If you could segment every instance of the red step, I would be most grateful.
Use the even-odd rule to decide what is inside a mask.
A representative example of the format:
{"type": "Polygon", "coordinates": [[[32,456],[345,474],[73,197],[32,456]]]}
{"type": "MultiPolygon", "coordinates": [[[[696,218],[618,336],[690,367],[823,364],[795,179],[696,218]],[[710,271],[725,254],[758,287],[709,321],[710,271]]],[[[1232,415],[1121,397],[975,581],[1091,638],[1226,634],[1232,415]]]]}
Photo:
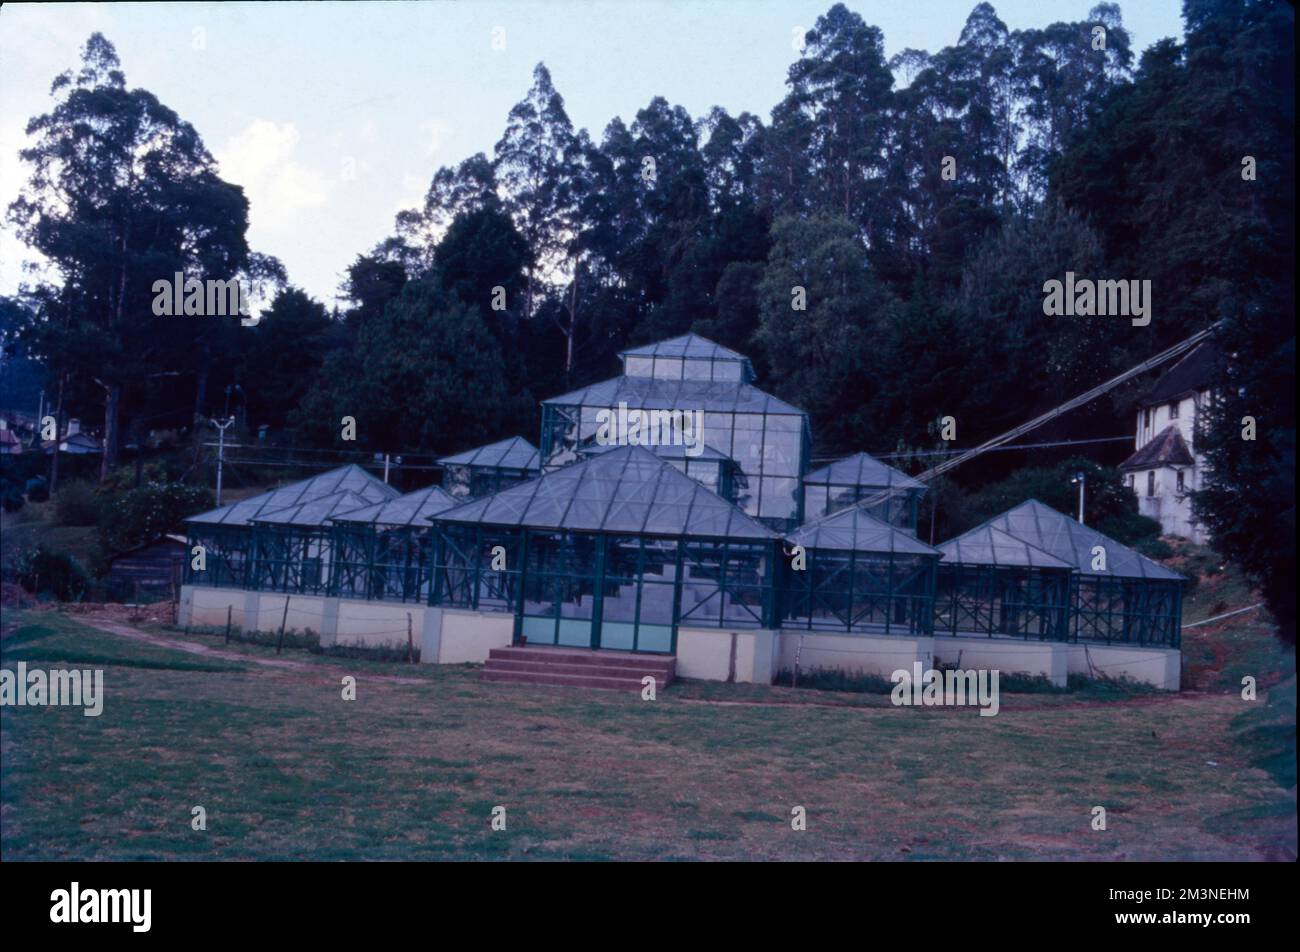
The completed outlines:
{"type": "Polygon", "coordinates": [[[675,676],[675,658],[671,656],[637,654],[630,652],[528,646],[492,649],[482,673],[483,681],[634,691],[643,689],[642,679],[648,675],[655,679],[656,691],[666,687],[675,676]]]}

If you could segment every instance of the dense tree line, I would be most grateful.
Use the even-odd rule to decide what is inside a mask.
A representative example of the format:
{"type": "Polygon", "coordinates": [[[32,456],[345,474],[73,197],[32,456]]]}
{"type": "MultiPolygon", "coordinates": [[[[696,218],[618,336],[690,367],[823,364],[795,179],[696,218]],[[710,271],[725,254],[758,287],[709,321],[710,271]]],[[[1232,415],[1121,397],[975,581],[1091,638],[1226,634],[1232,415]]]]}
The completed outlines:
{"type": "MultiPolygon", "coordinates": [[[[128,89],[109,43],[92,36],[81,69],[55,81],[56,107],[31,122],[33,179],[10,213],[22,238],[56,264],[60,280],[32,288],[23,301],[31,350],[44,356],[65,408],[105,422],[110,466],[126,420],[170,408],[184,419],[216,411],[226,387],[241,386],[249,425],[285,430],[296,441],[337,448],[340,416],[358,419],[358,446],[379,451],[445,452],[513,433],[536,433],[536,400],[614,373],[620,348],[692,330],[752,355],[767,389],[810,411],[818,455],[934,447],[939,416],[957,416],[959,446],[990,437],[1209,324],[1222,322],[1223,425],[1208,439],[1216,474],[1200,505],[1226,551],[1263,580],[1294,569],[1294,56],[1291,8],[1266,0],[1184,0],[1185,42],[1165,38],[1137,56],[1115,3],[1100,3],[1078,21],[1010,31],[987,2],[973,8],[953,47],[885,56],[882,32],[840,3],[817,19],[768,119],[715,107],[699,118],[657,96],[627,121],[616,117],[596,136],[574,126],[544,64],[506,120],[494,151],[435,171],[422,206],[398,215],[391,238],[357,256],[342,283],[349,307],[335,314],[288,285],[278,263],[246,247],[247,204],[240,189],[222,182],[197,133],[147,91],[128,89]],[[252,276],[280,284],[257,329],[145,319],[150,276],[177,270],[209,277],[252,276]],[[1065,274],[1152,281],[1154,312],[1147,328],[1120,317],[1045,317],[1042,284],[1065,274]],[[1257,442],[1232,437],[1246,414],[1263,421],[1257,442]]],[[[1129,431],[1136,384],[1035,435],[1108,436],[1129,431]]],[[[989,458],[958,477],[976,483],[1006,476],[1006,463],[989,458]]],[[[1294,591],[1269,593],[1283,626],[1293,631],[1294,591]]]]}

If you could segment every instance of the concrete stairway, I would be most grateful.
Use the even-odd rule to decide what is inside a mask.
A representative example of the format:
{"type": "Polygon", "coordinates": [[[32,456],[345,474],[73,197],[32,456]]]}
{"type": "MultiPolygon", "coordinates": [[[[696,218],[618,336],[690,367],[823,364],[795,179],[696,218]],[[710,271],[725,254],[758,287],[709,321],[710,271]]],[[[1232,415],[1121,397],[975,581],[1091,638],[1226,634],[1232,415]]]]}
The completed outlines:
{"type": "Polygon", "coordinates": [[[622,651],[529,646],[492,649],[481,675],[483,681],[634,691],[642,691],[644,676],[654,676],[658,692],[671,682],[675,674],[675,658],[670,656],[640,654],[622,651]]]}

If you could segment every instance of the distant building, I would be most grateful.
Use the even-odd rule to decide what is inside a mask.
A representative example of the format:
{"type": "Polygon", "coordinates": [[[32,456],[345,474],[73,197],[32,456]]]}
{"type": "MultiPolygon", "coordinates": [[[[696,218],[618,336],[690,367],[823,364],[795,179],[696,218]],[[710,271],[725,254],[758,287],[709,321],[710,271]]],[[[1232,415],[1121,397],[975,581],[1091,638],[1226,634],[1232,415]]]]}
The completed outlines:
{"type": "Polygon", "coordinates": [[[1196,347],[1161,377],[1138,405],[1136,425],[1136,451],[1120,465],[1128,486],[1136,493],[1140,513],[1160,521],[1163,534],[1184,538],[1200,544],[1208,541],[1207,530],[1193,519],[1191,493],[1202,488],[1206,465],[1204,456],[1195,449],[1198,419],[1210,395],[1210,384],[1218,355],[1215,345],[1207,342],[1196,347]]]}
{"type": "MultiPolygon", "coordinates": [[[[89,455],[102,453],[102,446],[99,440],[81,431],[79,420],[75,419],[69,419],[65,432],[58,443],[59,452],[74,455],[89,455]]],[[[41,443],[42,450],[46,453],[52,453],[56,442],[52,440],[46,440],[41,443]]]]}
{"type": "Polygon", "coordinates": [[[0,454],[9,455],[17,455],[23,451],[23,445],[21,439],[8,427],[8,421],[0,416],[0,454]]]}

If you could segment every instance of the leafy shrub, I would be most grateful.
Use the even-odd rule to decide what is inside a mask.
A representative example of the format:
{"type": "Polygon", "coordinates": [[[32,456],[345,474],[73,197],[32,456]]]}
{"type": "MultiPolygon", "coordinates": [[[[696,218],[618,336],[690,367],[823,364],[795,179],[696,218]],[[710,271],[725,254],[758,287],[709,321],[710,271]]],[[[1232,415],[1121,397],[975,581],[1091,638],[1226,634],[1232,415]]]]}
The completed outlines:
{"type": "Polygon", "coordinates": [[[50,495],[47,481],[42,477],[37,476],[27,481],[26,486],[26,494],[29,502],[37,503],[48,501],[50,495]]]}
{"type": "Polygon", "coordinates": [[[48,595],[60,601],[75,601],[83,599],[90,585],[89,576],[79,563],[68,554],[50,550],[42,544],[20,555],[16,561],[15,570],[19,582],[26,590],[39,595],[48,595]]]}
{"type": "Polygon", "coordinates": [[[17,487],[11,487],[5,491],[0,499],[0,506],[6,512],[15,512],[21,509],[25,502],[22,492],[17,487]]]}
{"type": "Polygon", "coordinates": [[[95,493],[93,485],[86,481],[78,480],[65,483],[59,488],[54,497],[54,520],[56,524],[64,526],[92,526],[97,524],[99,518],[100,502],[95,493]]]}
{"type": "Polygon", "coordinates": [[[105,508],[100,525],[101,540],[106,552],[120,552],[151,541],[161,535],[179,528],[184,518],[213,507],[212,493],[204,487],[173,483],[151,483],[129,491],[105,508]]]}

